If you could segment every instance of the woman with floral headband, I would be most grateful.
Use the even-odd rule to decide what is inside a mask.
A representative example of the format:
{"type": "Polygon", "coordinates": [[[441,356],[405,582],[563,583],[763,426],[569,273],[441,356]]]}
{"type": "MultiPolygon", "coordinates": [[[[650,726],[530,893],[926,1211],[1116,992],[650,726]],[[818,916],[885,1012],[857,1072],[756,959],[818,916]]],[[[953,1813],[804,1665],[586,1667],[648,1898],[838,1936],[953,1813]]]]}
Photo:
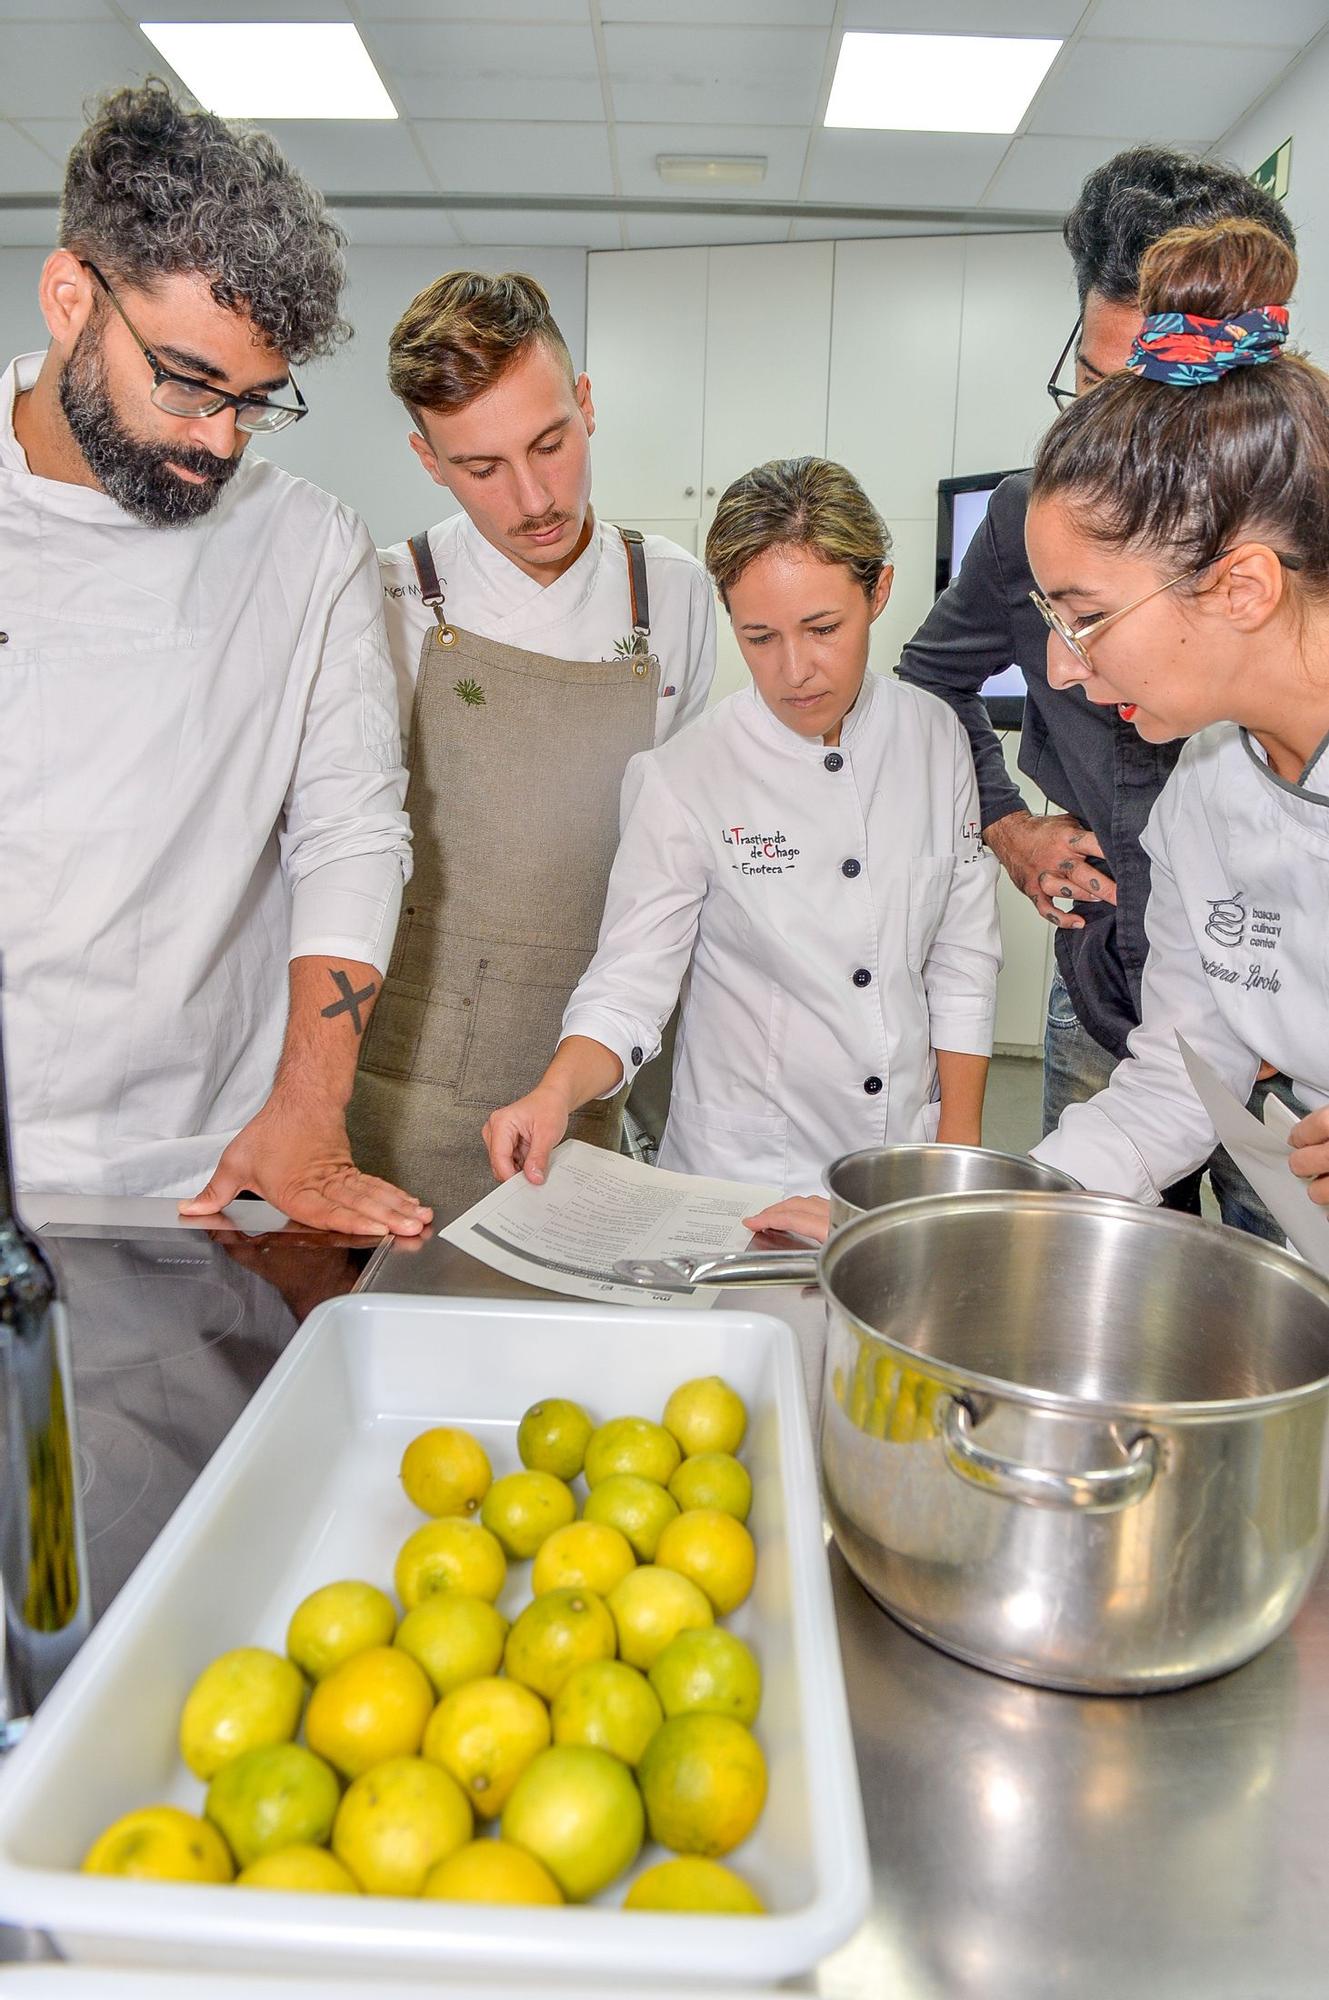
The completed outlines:
{"type": "Polygon", "coordinates": [[[705,554],[753,681],[684,732],[629,763],[623,791],[624,831],[611,877],[598,952],[567,1005],[559,1047],[538,1088],[492,1116],[484,1132],[496,1175],[539,1180],[573,1110],[614,1090],[655,1052],[681,987],[684,997],[661,1165],[699,1174],[773,1184],[800,1201],[755,1219],[763,1226],[794,1224],[834,1157],[862,1146],[935,1137],[977,1144],[1000,961],[993,862],[980,844],[972,754],[956,718],[935,696],[867,671],[870,628],[890,594],[889,534],[859,485],[842,466],[811,457],[762,465],[735,482],[720,499],[705,554]]]}
{"type": "Polygon", "coordinates": [[[1291,1132],[1291,1167],[1315,1203],[1329,1207],[1329,377],[1284,347],[1297,268],[1293,251],[1258,223],[1230,221],[1168,234],[1145,257],[1141,274],[1142,327],[1128,368],[1066,410],[1044,440],[1034,474],[1026,540],[1049,636],[1049,680],[1117,710],[1149,742],[1191,738],[1153,811],[1144,843],[1153,865],[1141,1023],[1106,1091],[1067,1112],[1035,1154],[1089,1186],[1150,1202],[1212,1151],[1216,1134],[1185,1072],[1178,1035],[1212,1066],[1243,1104],[1264,1058],[1290,1075],[1301,1118],[1291,1132]]]}

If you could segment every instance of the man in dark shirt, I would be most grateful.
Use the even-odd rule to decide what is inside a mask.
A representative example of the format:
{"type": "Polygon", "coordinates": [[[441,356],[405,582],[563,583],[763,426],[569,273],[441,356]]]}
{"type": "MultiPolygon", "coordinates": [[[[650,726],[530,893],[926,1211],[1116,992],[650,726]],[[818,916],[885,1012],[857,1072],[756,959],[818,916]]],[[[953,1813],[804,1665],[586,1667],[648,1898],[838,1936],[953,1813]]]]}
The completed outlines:
{"type": "MultiPolygon", "coordinates": [[[[1183,746],[1147,744],[1113,707],[1091,705],[1079,687],[1057,693],[1047,679],[1048,631],[1028,595],[1034,586],[1023,543],[1030,474],[1010,477],[999,486],[958,574],[903,654],[898,674],[949,702],[969,734],[977,771],[984,838],[1017,886],[1056,928],[1056,963],[1045,1032],[1043,1131],[1054,1128],[1064,1107],[1104,1088],[1139,1018],[1150,867],[1139,837],[1183,746]],[[1032,815],[1009,774],[980,692],[986,678],[1015,662],[1027,684],[1018,766],[1061,812],[1032,815]]],[[[1172,228],[1234,215],[1259,219],[1291,243],[1294,235],[1281,206],[1233,168],[1162,149],[1141,146],[1116,155],[1088,177],[1064,227],[1082,310],[1048,386],[1057,407],[1124,367],[1140,318],[1137,300],[1139,263],[1146,249],[1172,228]]],[[[1225,1220],[1269,1236],[1279,1232],[1221,1148],[1208,1165],[1225,1220]]],[[[1168,1205],[1198,1211],[1198,1174],[1168,1191],[1168,1205]]]]}

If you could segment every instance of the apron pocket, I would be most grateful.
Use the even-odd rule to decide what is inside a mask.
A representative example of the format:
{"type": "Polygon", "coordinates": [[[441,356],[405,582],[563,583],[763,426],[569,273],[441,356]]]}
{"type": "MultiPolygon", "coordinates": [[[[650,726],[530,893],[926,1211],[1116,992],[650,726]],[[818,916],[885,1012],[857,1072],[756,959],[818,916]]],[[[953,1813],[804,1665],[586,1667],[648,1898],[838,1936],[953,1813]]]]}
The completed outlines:
{"type": "Polygon", "coordinates": [[[457,1102],[489,1110],[523,1097],[539,1082],[557,1047],[566,1003],[593,955],[593,948],[492,945],[481,959],[471,1004],[469,1031],[457,1086],[457,1102]]]}

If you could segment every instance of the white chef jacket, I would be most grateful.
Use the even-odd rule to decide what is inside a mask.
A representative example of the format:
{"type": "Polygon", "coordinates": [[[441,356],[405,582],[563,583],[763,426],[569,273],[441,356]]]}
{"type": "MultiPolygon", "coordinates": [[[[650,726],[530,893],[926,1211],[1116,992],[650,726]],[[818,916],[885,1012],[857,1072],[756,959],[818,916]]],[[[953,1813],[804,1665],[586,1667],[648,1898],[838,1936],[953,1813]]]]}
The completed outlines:
{"type": "Polygon", "coordinates": [[[1034,1154],[1092,1189],[1157,1204],[1165,1187],[1203,1163],[1215,1146],[1217,1135],[1188,1079],[1175,1037],[1180,1033],[1245,1104],[1263,1059],[1292,1077],[1297,1100],[1309,1111],[1329,1101],[1329,736],[1319,747],[1295,786],[1271,771],[1264,750],[1233,723],[1205,730],[1188,743],[1151,813],[1143,841],[1151,863],[1151,891],[1145,919],[1149,945],[1142,984],[1142,1017],[1107,1088],[1086,1103],[1071,1106],[1034,1154]]]}
{"type": "MultiPolygon", "coordinates": [[[[617,526],[597,520],[586,549],[554,583],[540,584],[489,543],[461,511],[429,529],[429,544],[444,592],[447,619],[480,637],[568,661],[610,660],[633,633],[626,551],[617,526]]],[[[715,668],[715,606],[708,575],[694,556],[661,535],[645,535],[651,647],[661,663],[654,741],[659,744],[704,710],[715,668]]],[[[407,543],[380,552],[386,615],[403,729],[408,730],[423,638],[436,622],[424,605],[407,543]]]]}
{"type": "Polygon", "coordinates": [[[938,1114],[935,1048],[989,1055],[1000,957],[995,863],[980,842],[976,785],[968,740],[950,709],[928,693],[869,672],[836,749],[785,728],[750,686],[725,700],[685,734],[630,761],[624,779],[622,840],[612,872],[599,948],[563,1015],[563,1036],[590,1036],[618,1054],[628,1078],[653,1055],[686,973],[670,1111],[659,1164],[687,1172],[773,1184],[792,1194],[819,1191],[827,1164],[857,1148],[935,1136],[938,1114]]]}
{"type": "Polygon", "coordinates": [[[262,1106],[272,1082],[287,1019],[289,958],[323,953],[387,967],[409,855],[399,728],[374,550],[363,524],[333,498],[248,452],[213,513],[172,530],[145,527],[98,489],[34,477],[13,431],[13,398],[36,380],[43,356],[22,356],[0,382],[0,702],[5,754],[0,763],[0,953],[4,954],[6,1052],[19,1181],[33,1189],[188,1196],[205,1184],[230,1137],[262,1106]]]}

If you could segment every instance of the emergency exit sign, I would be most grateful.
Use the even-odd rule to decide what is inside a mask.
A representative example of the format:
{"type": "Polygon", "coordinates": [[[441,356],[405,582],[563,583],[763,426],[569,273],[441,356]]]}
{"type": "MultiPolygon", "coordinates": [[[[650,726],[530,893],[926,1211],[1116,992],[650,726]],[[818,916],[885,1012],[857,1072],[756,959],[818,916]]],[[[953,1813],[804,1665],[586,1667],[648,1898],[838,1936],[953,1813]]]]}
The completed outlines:
{"type": "Polygon", "coordinates": [[[1290,167],[1293,138],[1289,137],[1278,149],[1252,171],[1250,178],[1257,188],[1279,200],[1286,198],[1290,182],[1290,167]]]}

